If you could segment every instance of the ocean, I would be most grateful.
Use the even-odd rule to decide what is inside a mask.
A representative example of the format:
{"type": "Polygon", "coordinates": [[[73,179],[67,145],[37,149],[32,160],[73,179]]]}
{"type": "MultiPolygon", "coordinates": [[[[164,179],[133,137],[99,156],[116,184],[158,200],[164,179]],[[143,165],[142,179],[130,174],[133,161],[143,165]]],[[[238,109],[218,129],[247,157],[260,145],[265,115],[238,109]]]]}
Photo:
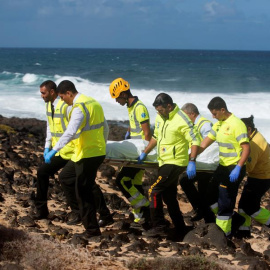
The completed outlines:
{"type": "Polygon", "coordinates": [[[270,101],[270,51],[231,51],[175,50],[113,49],[47,49],[25,48],[0,48],[0,115],[8,117],[35,118],[45,120],[45,106],[39,92],[39,85],[45,80],[54,80],[57,84],[66,79],[73,81],[78,91],[95,98],[102,104],[107,120],[128,120],[127,110],[119,105],[109,95],[109,85],[115,78],[122,77],[130,83],[133,95],[137,95],[145,104],[150,112],[151,124],[154,124],[156,112],[152,104],[157,94],[167,92],[180,107],[189,101],[198,107],[201,114],[208,118],[213,120],[211,115],[207,108],[209,101],[216,96],[222,97],[226,102],[229,110],[239,117],[248,117],[253,113],[256,126],[270,143],[270,117],[268,113],[270,101]]]}

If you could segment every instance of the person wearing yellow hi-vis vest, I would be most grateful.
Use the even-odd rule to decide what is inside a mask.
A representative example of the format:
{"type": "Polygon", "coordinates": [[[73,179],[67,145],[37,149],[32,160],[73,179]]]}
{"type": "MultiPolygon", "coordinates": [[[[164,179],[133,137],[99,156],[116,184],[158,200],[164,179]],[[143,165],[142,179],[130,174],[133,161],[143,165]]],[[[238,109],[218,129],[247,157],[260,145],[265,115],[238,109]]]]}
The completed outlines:
{"type": "Polygon", "coordinates": [[[164,217],[163,206],[163,201],[166,205],[175,228],[173,236],[173,240],[181,240],[184,236],[191,228],[186,225],[179,207],[177,196],[177,188],[179,175],[186,170],[188,177],[191,179],[196,176],[196,159],[198,147],[200,143],[199,137],[197,132],[188,116],[175,104],[170,96],[165,93],[160,93],[155,99],[153,105],[158,113],[155,122],[155,128],[154,133],[149,143],[138,158],[138,163],[142,163],[153,148],[157,146],[157,152],[159,167],[157,180],[151,186],[148,191],[150,204],[150,210],[153,227],[142,234],[146,236],[153,237],[167,234],[168,225],[164,217]],[[190,156],[188,153],[190,143],[191,145],[191,151],[190,156]]]}
{"type": "Polygon", "coordinates": [[[251,151],[248,159],[246,164],[248,176],[243,190],[241,196],[238,206],[238,213],[245,218],[245,222],[240,226],[238,231],[236,237],[240,238],[247,237],[251,237],[251,224],[252,218],[258,222],[269,227],[270,227],[270,211],[260,206],[261,199],[270,187],[270,148],[268,143],[262,135],[255,127],[253,120],[253,116],[248,117],[240,119],[246,124],[248,135],[250,142],[250,147],[251,151]]]}
{"type": "MultiPolygon", "coordinates": [[[[186,173],[181,174],[179,181],[180,184],[195,212],[195,215],[191,217],[191,221],[197,221],[204,218],[206,223],[215,222],[215,215],[210,209],[209,205],[207,205],[205,198],[207,191],[209,182],[213,176],[213,172],[209,171],[197,171],[196,176],[192,180],[187,177],[186,173]],[[194,184],[197,180],[198,186],[198,190],[194,184]]],[[[201,141],[206,137],[212,128],[213,125],[212,122],[201,115],[196,105],[192,103],[186,103],[181,108],[189,117],[197,130],[201,141]]]]}
{"type": "MultiPolygon", "coordinates": [[[[67,111],[68,105],[58,98],[57,88],[55,82],[48,80],[43,82],[40,86],[40,92],[42,97],[46,104],[47,126],[45,147],[44,154],[44,158],[49,151],[54,147],[59,139],[65,131],[68,124],[67,116],[68,112],[67,111]]],[[[48,190],[49,186],[49,178],[66,165],[66,164],[71,157],[74,152],[74,146],[72,142],[70,142],[51,160],[50,164],[44,163],[38,168],[37,175],[37,191],[35,199],[36,213],[37,214],[33,215],[34,219],[40,219],[47,218],[49,214],[47,203],[48,190]]],[[[79,212],[78,206],[76,201],[69,204],[72,210],[74,215],[79,212]]]]}
{"type": "Polygon", "coordinates": [[[211,205],[211,199],[216,203],[216,197],[218,197],[218,211],[216,219],[216,223],[223,231],[227,237],[232,237],[232,221],[236,199],[240,182],[243,180],[246,172],[246,168],[245,164],[249,155],[250,151],[249,141],[245,124],[232,113],[228,111],[225,101],[220,97],[215,97],[208,103],[208,108],[212,114],[212,116],[218,120],[213,126],[207,137],[201,142],[199,153],[200,153],[215,141],[219,144],[219,159],[220,157],[219,165],[214,174],[213,179],[210,184],[217,185],[218,183],[218,194],[212,194],[212,198],[209,199],[209,205],[211,205]]]}
{"type": "MultiPolygon", "coordinates": [[[[97,206],[95,196],[104,196],[98,187],[99,193],[97,193],[97,185],[95,181],[97,170],[104,160],[106,152],[106,142],[104,136],[104,130],[105,120],[102,106],[94,99],[79,93],[72,82],[68,80],[64,80],[57,87],[58,93],[62,100],[72,107],[69,116],[69,123],[66,130],[57,143],[50,152],[45,155],[45,162],[49,163],[53,156],[72,140],[74,144],[74,153],[64,168],[59,176],[60,181],[65,188],[74,187],[82,221],[86,231],[76,236],[87,239],[101,234],[96,215],[97,206]],[[76,177],[74,182],[73,179],[74,172],[76,177]]],[[[108,209],[107,218],[113,220],[108,209]]]]}
{"type": "MultiPolygon", "coordinates": [[[[130,84],[122,78],[117,78],[111,83],[109,88],[112,99],[113,98],[122,106],[127,106],[129,119],[129,127],[125,136],[125,139],[141,139],[149,141],[151,139],[150,120],[148,111],[145,105],[135,96],[133,96],[130,90],[130,84]]],[[[122,167],[116,179],[116,183],[117,185],[124,195],[129,201],[133,209],[132,211],[134,218],[135,225],[138,224],[142,225],[147,228],[150,217],[149,208],[149,202],[144,193],[142,185],[142,181],[144,170],[138,168],[122,167]]]]}

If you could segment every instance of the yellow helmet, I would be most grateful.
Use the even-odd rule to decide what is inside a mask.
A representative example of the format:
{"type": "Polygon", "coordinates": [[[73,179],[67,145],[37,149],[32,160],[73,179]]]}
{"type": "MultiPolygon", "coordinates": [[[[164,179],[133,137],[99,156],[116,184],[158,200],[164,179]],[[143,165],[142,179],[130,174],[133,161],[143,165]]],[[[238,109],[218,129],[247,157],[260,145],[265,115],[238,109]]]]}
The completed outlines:
{"type": "Polygon", "coordinates": [[[121,92],[126,91],[130,89],[130,87],[129,83],[122,78],[117,78],[111,83],[109,88],[110,92],[112,98],[118,98],[121,92]]]}

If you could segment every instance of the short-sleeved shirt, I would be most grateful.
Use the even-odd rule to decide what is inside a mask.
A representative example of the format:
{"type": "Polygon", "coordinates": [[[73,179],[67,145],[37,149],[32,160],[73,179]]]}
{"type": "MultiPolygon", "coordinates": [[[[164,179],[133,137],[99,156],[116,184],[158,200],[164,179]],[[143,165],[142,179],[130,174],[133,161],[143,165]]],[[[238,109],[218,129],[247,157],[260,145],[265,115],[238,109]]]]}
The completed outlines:
{"type": "Polygon", "coordinates": [[[141,125],[142,124],[150,121],[150,119],[148,111],[146,107],[138,98],[139,97],[135,97],[135,99],[132,103],[128,108],[128,110],[130,125],[131,138],[145,139],[143,131],[141,125]]]}
{"type": "Polygon", "coordinates": [[[226,120],[216,122],[207,136],[212,140],[217,141],[219,148],[219,152],[220,164],[224,166],[236,165],[240,159],[242,151],[241,143],[248,143],[249,141],[247,133],[247,129],[244,123],[232,113],[226,120]]]}

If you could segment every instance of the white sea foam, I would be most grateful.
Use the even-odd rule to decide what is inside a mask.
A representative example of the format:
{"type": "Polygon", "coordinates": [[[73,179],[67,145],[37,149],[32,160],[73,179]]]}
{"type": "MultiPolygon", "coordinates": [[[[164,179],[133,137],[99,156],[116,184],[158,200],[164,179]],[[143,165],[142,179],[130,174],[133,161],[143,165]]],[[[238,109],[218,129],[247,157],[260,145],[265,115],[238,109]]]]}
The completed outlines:
{"type": "MultiPolygon", "coordinates": [[[[56,75],[50,78],[43,75],[27,74],[20,74],[19,78],[23,78],[20,84],[18,82],[14,83],[3,81],[0,84],[0,114],[9,117],[13,116],[22,117],[34,117],[40,119],[45,120],[44,103],[40,96],[39,87],[40,82],[46,79],[52,79],[58,84],[63,80],[71,80],[75,85],[79,92],[91,96],[97,100],[102,104],[107,120],[128,120],[128,116],[126,108],[119,105],[109,94],[109,84],[98,83],[94,83],[88,80],[77,77],[56,75]]],[[[169,92],[174,101],[180,107],[188,102],[194,103],[199,109],[202,115],[213,121],[212,117],[206,106],[214,96],[221,96],[226,102],[229,110],[239,117],[248,117],[253,113],[256,126],[270,143],[270,120],[268,112],[270,101],[270,93],[245,93],[230,94],[222,93],[218,94],[214,93],[201,93],[179,92],[169,92]]],[[[140,98],[148,108],[151,119],[151,124],[154,124],[156,112],[152,104],[156,96],[161,92],[167,91],[157,91],[154,89],[132,89],[132,93],[140,98]]],[[[19,76],[14,73],[14,77],[19,76]]]]}
{"type": "Polygon", "coordinates": [[[22,79],[23,82],[26,83],[33,83],[38,80],[36,79],[38,78],[37,75],[33,74],[28,74],[28,73],[24,75],[22,79]]]}

